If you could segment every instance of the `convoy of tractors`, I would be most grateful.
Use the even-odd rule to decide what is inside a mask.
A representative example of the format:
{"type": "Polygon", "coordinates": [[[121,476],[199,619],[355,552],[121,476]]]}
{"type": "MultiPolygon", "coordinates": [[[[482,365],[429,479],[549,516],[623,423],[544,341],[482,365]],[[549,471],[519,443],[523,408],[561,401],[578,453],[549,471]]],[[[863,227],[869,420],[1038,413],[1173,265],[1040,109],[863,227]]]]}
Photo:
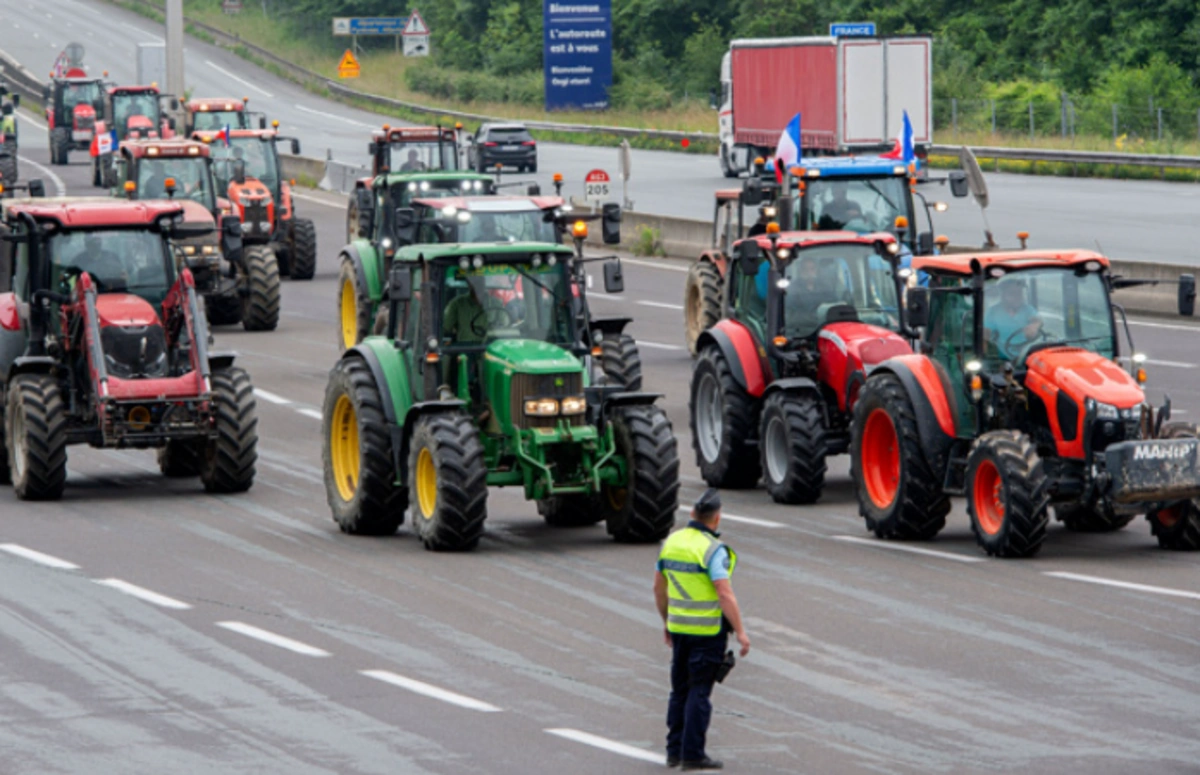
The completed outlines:
{"type": "MultiPolygon", "coordinates": [[[[824,152],[788,164],[749,156],[766,142],[748,137],[722,151],[723,170],[748,173],[741,187],[716,192],[712,245],[691,266],[684,285],[684,338],[694,359],[688,392],[689,427],[699,475],[715,488],[762,488],[778,504],[813,504],[823,496],[830,456],[846,454],[865,527],[882,539],[929,541],[944,527],[953,496],[962,496],[977,544],[991,556],[1028,557],[1042,546],[1052,517],[1072,531],[1113,532],[1143,514],[1162,548],[1200,550],[1199,429],[1146,402],[1146,370],[1111,293],[1139,282],[1113,274],[1107,257],[1088,250],[992,249],[956,253],[933,227],[941,205],[922,192],[943,185],[956,197],[978,192],[978,168],[934,178],[914,153],[824,152]]],[[[336,345],[323,406],[322,449],[327,503],[342,532],[390,536],[407,519],[430,550],[471,550],[484,534],[489,487],[516,487],[552,526],[604,525],[618,543],[658,542],[673,528],[679,506],[680,464],[674,431],[656,393],[643,391],[642,364],[629,319],[598,316],[589,303],[593,266],[610,294],[625,288],[621,258],[584,250],[590,232],[606,247],[620,243],[621,210],[614,204],[579,212],[557,192],[468,169],[463,127],[382,127],[369,138],[372,176],[358,181],[347,208],[346,245],[326,258],[338,267],[336,345]]],[[[318,262],[315,226],[299,214],[279,153],[301,148],[243,99],[163,96],[155,85],[115,85],[75,67],[51,79],[44,94],[52,164],[67,164],[71,151],[90,150],[94,184],[109,196],[45,198],[37,181],[17,184],[16,135],[0,133],[0,382],[4,437],[1,469],[20,499],[57,499],[64,493],[68,445],[156,449],[164,476],[198,478],[209,493],[243,493],[255,475],[257,426],[251,376],[212,345],[210,326],[240,324],[248,331],[271,331],[280,324],[281,278],[311,280],[318,262]]],[[[1195,280],[1179,278],[1179,313],[1193,314],[1195,280]]],[[[18,100],[0,91],[0,111],[11,113],[18,100]]]]}

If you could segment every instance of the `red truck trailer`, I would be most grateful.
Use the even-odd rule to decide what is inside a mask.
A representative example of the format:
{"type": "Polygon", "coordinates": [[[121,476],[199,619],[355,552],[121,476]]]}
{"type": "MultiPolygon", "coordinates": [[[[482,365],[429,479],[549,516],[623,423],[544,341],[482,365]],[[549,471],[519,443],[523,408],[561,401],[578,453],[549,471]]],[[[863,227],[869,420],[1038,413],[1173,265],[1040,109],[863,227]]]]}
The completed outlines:
{"type": "Polygon", "coordinates": [[[731,178],[749,170],[756,156],[771,157],[782,130],[798,111],[802,114],[802,153],[807,154],[834,154],[888,149],[901,130],[903,112],[907,111],[914,130],[914,145],[929,145],[932,140],[932,38],[924,36],[886,37],[810,37],[733,40],[723,59],[721,73],[722,90],[719,118],[721,172],[731,178]]]}

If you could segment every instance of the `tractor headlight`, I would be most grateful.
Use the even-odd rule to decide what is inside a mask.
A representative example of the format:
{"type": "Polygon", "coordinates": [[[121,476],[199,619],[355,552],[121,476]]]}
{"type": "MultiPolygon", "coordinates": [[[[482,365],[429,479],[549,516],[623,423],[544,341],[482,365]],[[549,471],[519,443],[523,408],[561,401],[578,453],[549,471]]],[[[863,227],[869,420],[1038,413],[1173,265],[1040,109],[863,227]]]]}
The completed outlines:
{"type": "Polygon", "coordinates": [[[200,252],[204,255],[211,255],[216,254],[217,250],[216,246],[212,245],[203,245],[200,252]]]}
{"type": "Polygon", "coordinates": [[[558,400],[551,398],[528,399],[524,403],[524,410],[526,415],[543,417],[548,416],[556,416],[559,412],[559,404],[558,400]]]}
{"type": "Polygon", "coordinates": [[[587,406],[585,397],[581,396],[563,397],[560,402],[561,410],[561,414],[565,416],[570,416],[582,414],[586,411],[587,406]]]}
{"type": "Polygon", "coordinates": [[[184,255],[188,256],[192,256],[196,254],[196,247],[192,245],[186,245],[181,247],[184,255]]]}
{"type": "Polygon", "coordinates": [[[1120,411],[1116,406],[1109,404],[1099,402],[1095,402],[1095,416],[1097,419],[1112,420],[1120,419],[1120,411]]]}
{"type": "Polygon", "coordinates": [[[244,221],[239,225],[243,233],[246,233],[252,230],[253,226],[251,222],[244,221]]]}
{"type": "Polygon", "coordinates": [[[270,231],[271,227],[271,223],[266,221],[261,221],[258,225],[259,230],[265,232],[270,231]]]}

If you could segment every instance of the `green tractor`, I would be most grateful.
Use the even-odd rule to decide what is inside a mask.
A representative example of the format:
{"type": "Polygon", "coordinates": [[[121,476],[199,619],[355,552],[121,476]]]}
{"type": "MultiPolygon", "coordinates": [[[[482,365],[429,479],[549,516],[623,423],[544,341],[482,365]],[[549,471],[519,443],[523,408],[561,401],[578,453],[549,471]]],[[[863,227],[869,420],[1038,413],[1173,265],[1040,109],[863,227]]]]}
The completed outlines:
{"type": "MultiPolygon", "coordinates": [[[[655,394],[632,392],[605,374],[601,364],[603,329],[587,325],[585,260],[560,243],[517,243],[413,245],[398,249],[388,275],[388,315],[384,334],[370,336],[346,352],[331,372],[324,403],[323,454],[326,490],[333,517],[344,533],[390,536],[402,523],[410,505],[414,531],[429,550],[467,550],[476,546],[483,534],[488,486],[520,486],[549,525],[567,527],[604,523],[618,542],[639,543],[662,540],[672,528],[678,504],[678,451],[672,427],[655,394]]],[[[620,261],[603,258],[604,278],[607,293],[623,291],[620,261]]]]}

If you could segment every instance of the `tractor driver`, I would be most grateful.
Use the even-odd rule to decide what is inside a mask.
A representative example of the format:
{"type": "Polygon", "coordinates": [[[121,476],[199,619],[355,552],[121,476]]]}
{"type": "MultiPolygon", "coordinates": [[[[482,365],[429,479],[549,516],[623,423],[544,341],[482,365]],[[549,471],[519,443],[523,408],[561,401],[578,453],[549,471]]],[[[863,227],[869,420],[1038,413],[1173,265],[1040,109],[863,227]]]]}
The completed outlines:
{"type": "Polygon", "coordinates": [[[854,219],[862,219],[862,209],[858,202],[848,199],[848,192],[849,184],[843,181],[835,181],[831,183],[832,198],[824,207],[817,225],[817,230],[836,230],[844,228],[847,223],[854,219]]]}
{"type": "Polygon", "coordinates": [[[400,168],[400,172],[414,172],[425,171],[427,168],[426,164],[419,159],[416,149],[410,149],[407,154],[407,160],[400,168]]]}
{"type": "Polygon", "coordinates": [[[1019,351],[1021,346],[1033,341],[1039,336],[1042,328],[1042,321],[1038,318],[1036,309],[1026,301],[1025,293],[1026,289],[1024,280],[1009,278],[999,283],[1000,300],[986,310],[984,324],[989,341],[995,346],[1003,358],[1010,359],[1019,351]]]}
{"type": "Polygon", "coordinates": [[[157,199],[166,198],[166,183],[167,177],[165,166],[162,161],[154,160],[150,165],[150,175],[142,185],[140,195],[140,199],[157,199]]]}
{"type": "Polygon", "coordinates": [[[73,257],[62,269],[66,270],[72,268],[87,272],[97,284],[99,290],[104,291],[124,287],[126,283],[126,269],[119,256],[111,250],[105,249],[105,241],[97,233],[87,233],[84,237],[84,249],[73,257]]]}
{"type": "Polygon", "coordinates": [[[486,286],[485,277],[477,275],[467,277],[468,291],[459,295],[447,304],[443,319],[443,340],[449,340],[455,344],[477,344],[483,342],[494,324],[506,325],[510,316],[499,300],[489,294],[486,286]]]}

